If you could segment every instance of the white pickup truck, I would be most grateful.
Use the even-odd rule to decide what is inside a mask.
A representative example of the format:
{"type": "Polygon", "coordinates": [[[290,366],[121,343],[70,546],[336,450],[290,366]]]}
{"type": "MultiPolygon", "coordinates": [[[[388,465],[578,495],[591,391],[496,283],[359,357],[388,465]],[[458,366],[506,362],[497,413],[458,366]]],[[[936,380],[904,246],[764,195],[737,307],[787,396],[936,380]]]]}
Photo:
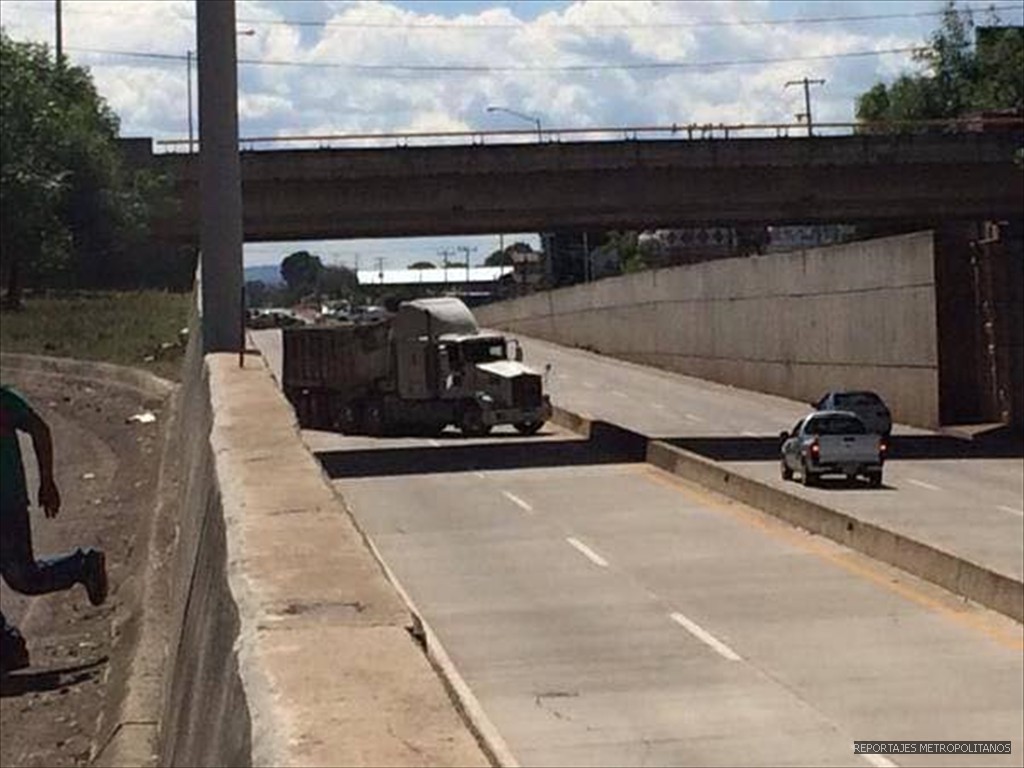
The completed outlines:
{"type": "Polygon", "coordinates": [[[883,467],[887,450],[886,438],[876,434],[869,434],[861,419],[849,411],[818,411],[803,418],[794,427],[792,433],[784,432],[779,434],[783,441],[781,449],[781,475],[784,480],[792,480],[795,471],[799,473],[805,486],[815,485],[820,477],[827,474],[843,474],[850,480],[864,475],[872,486],[882,485],[883,467]]]}

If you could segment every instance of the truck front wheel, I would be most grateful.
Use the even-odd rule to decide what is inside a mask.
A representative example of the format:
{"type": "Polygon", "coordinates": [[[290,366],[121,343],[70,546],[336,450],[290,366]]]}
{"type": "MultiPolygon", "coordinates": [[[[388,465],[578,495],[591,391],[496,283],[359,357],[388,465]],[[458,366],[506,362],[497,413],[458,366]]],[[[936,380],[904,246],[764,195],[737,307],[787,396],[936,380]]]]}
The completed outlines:
{"type": "Polygon", "coordinates": [[[520,434],[527,435],[533,435],[543,426],[544,422],[542,421],[525,421],[514,424],[515,428],[520,434]]]}
{"type": "Polygon", "coordinates": [[[460,430],[465,437],[481,437],[487,435],[490,431],[490,426],[483,421],[483,415],[478,406],[470,406],[463,411],[460,422],[460,430]]]}

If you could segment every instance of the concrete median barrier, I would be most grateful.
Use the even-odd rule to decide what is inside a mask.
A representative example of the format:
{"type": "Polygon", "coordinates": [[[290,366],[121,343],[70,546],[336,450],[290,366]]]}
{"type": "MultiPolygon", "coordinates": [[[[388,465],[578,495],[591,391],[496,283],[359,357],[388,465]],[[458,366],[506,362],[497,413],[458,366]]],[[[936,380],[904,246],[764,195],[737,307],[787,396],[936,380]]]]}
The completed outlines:
{"type": "Polygon", "coordinates": [[[600,434],[626,440],[630,455],[638,455],[638,439],[644,442],[640,460],[728,497],[898,568],[1019,621],[1024,621],[1024,583],[958,556],[834,509],[794,495],[735,471],[707,458],[660,440],[645,438],[635,433],[556,406],[551,421],[592,440],[600,434]]]}

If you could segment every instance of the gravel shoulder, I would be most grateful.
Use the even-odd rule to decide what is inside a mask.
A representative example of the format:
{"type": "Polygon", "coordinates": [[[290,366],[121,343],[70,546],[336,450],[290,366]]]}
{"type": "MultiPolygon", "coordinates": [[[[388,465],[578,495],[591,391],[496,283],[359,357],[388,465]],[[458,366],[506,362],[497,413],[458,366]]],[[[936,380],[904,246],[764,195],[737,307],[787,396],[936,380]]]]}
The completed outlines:
{"type": "MultiPolygon", "coordinates": [[[[71,766],[88,764],[109,734],[121,686],[134,644],[139,589],[159,487],[160,463],[170,401],[99,377],[69,376],[4,365],[2,379],[26,395],[51,426],[54,438],[57,481],[64,501],[59,517],[48,521],[40,510],[32,509],[33,539],[36,556],[58,554],[77,547],[98,546],[106,550],[111,589],[107,604],[94,608],[79,585],[66,592],[37,597],[21,596],[0,583],[0,601],[9,620],[18,625],[28,642],[33,665],[4,679],[0,691],[0,766],[71,766]],[[130,416],[149,411],[157,417],[154,423],[129,422],[130,416]]],[[[27,440],[22,447],[32,496],[36,489],[34,455],[27,440]]]]}

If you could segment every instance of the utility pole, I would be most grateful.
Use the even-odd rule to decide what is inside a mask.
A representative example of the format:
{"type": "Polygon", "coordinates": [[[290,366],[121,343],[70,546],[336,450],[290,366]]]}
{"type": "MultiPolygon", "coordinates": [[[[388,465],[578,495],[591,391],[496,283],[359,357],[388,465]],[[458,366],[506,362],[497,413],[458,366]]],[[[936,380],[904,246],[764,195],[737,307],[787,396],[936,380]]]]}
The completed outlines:
{"type": "Polygon", "coordinates": [[[445,248],[437,250],[437,254],[441,257],[444,277],[445,286],[447,287],[448,279],[448,275],[447,271],[449,263],[449,259],[455,252],[451,249],[445,248]]]}
{"type": "MultiPolygon", "coordinates": [[[[788,81],[785,85],[786,88],[796,85],[802,85],[804,90],[805,104],[805,113],[803,113],[806,120],[808,132],[808,136],[813,136],[813,124],[810,100],[809,89],[811,85],[824,85],[826,81],[823,79],[810,79],[805,76],[802,80],[788,81]]],[[[798,113],[797,118],[801,117],[798,113]]]]}
{"type": "Polygon", "coordinates": [[[459,246],[458,250],[464,253],[466,264],[466,290],[469,291],[470,275],[470,254],[474,253],[478,250],[478,246],[467,247],[469,246],[459,246]]]}
{"type": "Polygon", "coordinates": [[[56,59],[58,65],[62,64],[63,54],[62,14],[62,0],[55,0],[55,33],[56,41],[55,45],[56,59]]]}
{"type": "Polygon", "coordinates": [[[193,115],[192,82],[192,64],[193,52],[190,48],[187,52],[187,80],[188,140],[189,154],[192,155],[194,151],[193,115]]]}

